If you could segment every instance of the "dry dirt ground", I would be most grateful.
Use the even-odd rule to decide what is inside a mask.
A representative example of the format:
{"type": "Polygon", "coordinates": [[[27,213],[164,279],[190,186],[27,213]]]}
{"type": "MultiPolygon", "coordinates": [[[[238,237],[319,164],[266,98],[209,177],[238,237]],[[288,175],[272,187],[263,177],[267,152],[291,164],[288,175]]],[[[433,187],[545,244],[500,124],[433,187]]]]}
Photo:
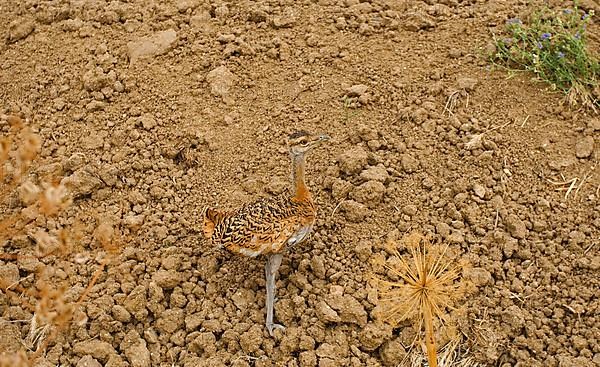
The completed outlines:
{"type": "MultiPolygon", "coordinates": [[[[77,312],[77,322],[51,339],[36,364],[43,366],[400,366],[415,333],[407,322],[396,329],[379,324],[374,314],[376,295],[367,278],[372,272],[385,274],[381,266],[390,256],[383,244],[415,229],[450,244],[451,252],[470,261],[469,281],[475,286],[457,314],[463,349],[484,366],[600,366],[600,119],[594,113],[566,108],[560,95],[522,73],[511,78],[485,61],[492,34],[501,32],[506,19],[524,16],[542,1],[460,0],[424,1],[402,0],[242,0],[113,1],[91,0],[3,0],[0,48],[0,130],[8,135],[8,115],[19,114],[42,138],[41,152],[20,187],[3,197],[3,217],[18,213],[35,218],[20,236],[2,240],[0,251],[21,256],[35,254],[35,231],[56,235],[61,228],[79,228],[80,235],[70,256],[0,260],[0,275],[25,289],[33,288],[42,268],[52,284],[66,286],[65,301],[76,301],[107,254],[97,239],[108,236],[120,245],[77,312]],[[289,167],[285,137],[298,128],[333,136],[332,142],[308,157],[308,180],[320,209],[313,238],[286,254],[279,277],[276,317],[287,329],[271,339],[264,328],[264,260],[239,258],[209,247],[200,233],[200,212],[207,205],[231,208],[259,196],[281,192],[288,185],[289,167]],[[74,198],[71,206],[57,218],[36,218],[22,192],[50,176],[62,181],[74,198]]],[[[28,296],[13,297],[0,292],[0,353],[11,354],[27,345],[33,312],[23,305],[28,296]]],[[[592,46],[598,49],[598,19],[590,28],[592,46]]],[[[597,1],[580,1],[582,8],[600,13],[597,1]]],[[[551,1],[557,9],[572,3],[551,1]]]]}

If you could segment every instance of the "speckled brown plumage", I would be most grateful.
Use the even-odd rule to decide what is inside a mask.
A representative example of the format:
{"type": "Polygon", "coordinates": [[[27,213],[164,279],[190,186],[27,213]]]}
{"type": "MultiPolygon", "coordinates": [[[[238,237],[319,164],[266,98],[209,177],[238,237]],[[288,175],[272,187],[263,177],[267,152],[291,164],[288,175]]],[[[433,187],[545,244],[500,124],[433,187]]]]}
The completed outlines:
{"type": "Polygon", "coordinates": [[[271,336],[275,329],[284,327],[273,322],[273,315],[275,296],[275,277],[282,260],[282,253],[286,247],[295,245],[306,239],[310,233],[315,222],[317,210],[304,178],[305,155],[330,137],[325,135],[315,136],[303,131],[290,134],[288,141],[292,163],[292,176],[293,192],[266,199],[261,199],[245,205],[238,209],[230,211],[208,208],[203,212],[203,234],[214,245],[225,248],[232,252],[246,256],[255,257],[263,254],[268,256],[265,267],[266,285],[266,326],[271,336]]]}
{"type": "MultiPolygon", "coordinates": [[[[245,205],[234,211],[227,212],[209,209],[205,215],[209,219],[205,222],[204,235],[215,245],[223,247],[232,252],[252,257],[262,254],[266,255],[281,252],[291,238],[305,228],[312,228],[316,217],[316,208],[310,195],[302,200],[297,200],[286,193],[276,197],[267,199],[261,199],[245,205]]],[[[300,242],[305,236],[297,240],[289,245],[300,242]]]]}

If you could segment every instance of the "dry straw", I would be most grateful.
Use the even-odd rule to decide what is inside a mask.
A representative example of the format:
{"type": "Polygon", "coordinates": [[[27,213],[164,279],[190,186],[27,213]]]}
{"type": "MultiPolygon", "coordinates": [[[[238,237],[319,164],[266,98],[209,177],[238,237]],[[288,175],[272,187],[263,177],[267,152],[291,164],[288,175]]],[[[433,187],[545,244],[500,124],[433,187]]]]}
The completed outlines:
{"type": "Polygon", "coordinates": [[[73,250],[79,238],[77,226],[63,228],[51,234],[42,228],[36,228],[35,221],[39,218],[45,219],[61,215],[70,204],[67,189],[58,183],[58,178],[52,178],[49,183],[42,183],[42,189],[31,183],[23,183],[23,179],[28,173],[39,153],[43,141],[27,126],[30,122],[17,116],[0,116],[9,126],[8,136],[0,136],[0,205],[6,208],[6,203],[17,187],[21,188],[21,197],[26,197],[30,203],[28,207],[37,214],[35,218],[24,217],[20,210],[12,214],[8,211],[0,213],[0,242],[3,248],[10,248],[10,242],[19,236],[31,238],[35,244],[35,248],[26,248],[11,252],[0,252],[0,262],[16,262],[28,259],[45,260],[37,271],[26,277],[27,285],[20,284],[23,279],[16,282],[0,278],[0,292],[32,313],[29,335],[21,342],[28,350],[23,349],[13,354],[0,353],[0,367],[9,366],[27,366],[34,365],[37,358],[43,355],[50,342],[54,340],[61,331],[68,329],[77,318],[77,312],[89,294],[107,265],[118,251],[120,242],[114,230],[101,222],[95,237],[106,253],[84,290],[75,302],[66,302],[67,285],[58,283],[50,277],[59,258],[73,264],[77,255],[73,250]]]}
{"type": "Polygon", "coordinates": [[[437,367],[438,363],[435,333],[436,321],[443,325],[448,318],[446,313],[448,309],[453,309],[454,305],[465,294],[465,284],[459,279],[465,264],[451,260],[447,255],[448,245],[432,244],[426,237],[414,232],[403,239],[402,243],[408,251],[408,256],[401,255],[396,243],[391,243],[391,253],[396,261],[386,263],[385,267],[392,276],[400,280],[394,281],[375,278],[379,294],[379,309],[383,320],[397,327],[403,320],[412,320],[420,334],[424,330],[424,339],[429,367],[437,367]]]}

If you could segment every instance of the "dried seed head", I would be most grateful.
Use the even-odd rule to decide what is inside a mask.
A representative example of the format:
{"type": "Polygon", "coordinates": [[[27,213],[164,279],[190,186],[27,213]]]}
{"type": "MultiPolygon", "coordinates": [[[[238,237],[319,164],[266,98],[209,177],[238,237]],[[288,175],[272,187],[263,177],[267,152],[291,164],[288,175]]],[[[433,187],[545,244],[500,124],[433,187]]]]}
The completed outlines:
{"type": "Polygon", "coordinates": [[[56,237],[51,235],[47,232],[40,229],[33,235],[34,240],[36,241],[37,249],[38,256],[46,256],[56,251],[59,247],[59,241],[56,237]]]}
{"type": "Polygon", "coordinates": [[[20,146],[17,152],[17,156],[20,162],[24,164],[29,163],[34,160],[38,153],[41,147],[41,139],[38,135],[29,131],[24,134],[23,142],[20,146]]]}
{"type": "Polygon", "coordinates": [[[48,215],[53,215],[67,207],[71,203],[67,196],[68,192],[67,188],[61,184],[55,184],[46,188],[40,200],[40,210],[43,214],[48,215]]]}
{"type": "Polygon", "coordinates": [[[20,186],[19,186],[18,190],[19,196],[22,202],[26,205],[32,204],[38,200],[41,191],[39,187],[30,181],[27,181],[20,186]]]}

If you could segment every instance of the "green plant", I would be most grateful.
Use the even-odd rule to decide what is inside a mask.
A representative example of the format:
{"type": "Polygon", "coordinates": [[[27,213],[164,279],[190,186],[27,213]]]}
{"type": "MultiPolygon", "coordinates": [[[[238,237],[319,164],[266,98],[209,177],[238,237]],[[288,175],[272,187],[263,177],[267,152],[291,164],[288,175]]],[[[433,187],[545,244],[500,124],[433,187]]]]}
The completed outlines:
{"type": "Polygon", "coordinates": [[[571,105],[581,104],[590,107],[595,111],[599,104],[599,89],[600,65],[597,56],[588,49],[586,42],[586,29],[591,19],[595,15],[593,11],[586,13],[576,8],[557,11],[544,8],[533,13],[525,23],[517,18],[509,19],[506,23],[505,29],[506,33],[500,36],[494,36],[495,51],[491,56],[492,62],[512,70],[526,70],[534,73],[542,80],[550,84],[554,88],[562,91],[566,94],[571,105]]]}

